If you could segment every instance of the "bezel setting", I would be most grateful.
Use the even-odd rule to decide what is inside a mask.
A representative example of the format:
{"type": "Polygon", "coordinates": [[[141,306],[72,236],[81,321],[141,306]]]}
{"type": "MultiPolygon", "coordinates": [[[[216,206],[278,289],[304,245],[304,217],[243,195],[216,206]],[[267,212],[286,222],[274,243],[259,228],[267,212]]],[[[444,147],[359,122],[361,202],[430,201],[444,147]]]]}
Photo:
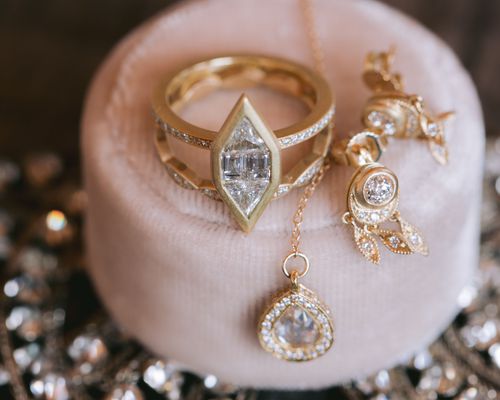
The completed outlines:
{"type": "Polygon", "coordinates": [[[316,294],[300,284],[280,294],[266,310],[259,321],[258,328],[258,335],[261,346],[268,352],[280,359],[297,362],[313,360],[323,355],[331,348],[334,343],[334,326],[329,308],[318,298],[316,294]],[[290,307],[297,307],[306,312],[313,320],[318,333],[314,343],[305,345],[294,346],[279,339],[275,331],[277,323],[290,307]]]}
{"type": "MultiPolygon", "coordinates": [[[[211,161],[214,184],[221,198],[226,204],[243,231],[250,232],[267,205],[271,201],[277,190],[281,179],[281,165],[279,144],[273,132],[260,117],[246,96],[242,95],[228,116],[212,145],[211,152],[211,161]],[[240,145],[246,141],[234,137],[240,133],[242,124],[247,124],[253,138],[258,144],[248,144],[257,146],[257,151],[266,157],[265,178],[257,182],[248,178],[251,166],[243,161],[239,167],[243,174],[243,179],[238,180],[239,188],[230,187],[227,172],[224,166],[224,159],[232,141],[240,145]],[[254,196],[252,204],[247,206],[235,194],[239,194],[243,197],[254,196]],[[259,185],[257,194],[253,193],[252,181],[259,185]]],[[[246,151],[241,148],[241,152],[246,151]]]]}

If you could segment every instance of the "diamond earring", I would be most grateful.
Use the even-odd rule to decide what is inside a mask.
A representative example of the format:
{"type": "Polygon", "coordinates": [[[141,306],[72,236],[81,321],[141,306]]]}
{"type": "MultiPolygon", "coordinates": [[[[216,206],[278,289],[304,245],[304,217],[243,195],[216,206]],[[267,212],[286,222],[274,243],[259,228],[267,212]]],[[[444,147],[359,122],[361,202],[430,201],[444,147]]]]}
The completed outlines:
{"type": "Polygon", "coordinates": [[[407,254],[418,253],[428,255],[428,248],[420,231],[402,218],[398,208],[400,195],[398,178],[392,171],[378,162],[386,144],[384,135],[377,132],[364,130],[341,142],[335,146],[333,154],[335,160],[339,163],[355,166],[357,168],[348,186],[346,202],[347,211],[343,214],[342,221],[347,225],[352,226],[354,239],[358,249],[368,260],[375,264],[380,264],[380,253],[376,237],[391,251],[397,254],[407,254]],[[385,228],[381,225],[392,222],[399,225],[399,230],[385,228]]]}
{"type": "Polygon", "coordinates": [[[424,108],[424,101],[421,96],[405,93],[400,73],[390,72],[394,57],[394,48],[386,52],[371,52],[366,56],[363,79],[368,88],[374,93],[368,100],[362,113],[362,120],[365,127],[382,131],[385,135],[400,138],[414,138],[427,142],[431,153],[437,162],[443,165],[447,164],[448,158],[448,151],[446,142],[443,122],[453,116],[454,112],[447,112],[433,116],[424,108]]]}

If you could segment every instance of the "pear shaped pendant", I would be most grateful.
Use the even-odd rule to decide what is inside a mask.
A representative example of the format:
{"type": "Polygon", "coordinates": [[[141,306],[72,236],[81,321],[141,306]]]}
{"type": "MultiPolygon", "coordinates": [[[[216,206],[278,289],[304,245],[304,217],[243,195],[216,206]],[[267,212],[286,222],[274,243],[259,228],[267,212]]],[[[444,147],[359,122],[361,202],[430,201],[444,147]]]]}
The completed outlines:
{"type": "Polygon", "coordinates": [[[288,361],[306,361],[315,359],[326,353],[332,347],[334,340],[334,331],[331,313],[327,306],[319,299],[315,293],[297,282],[298,275],[293,273],[290,277],[292,283],[291,288],[279,294],[263,314],[258,325],[258,335],[262,348],[276,357],[288,361]]]}

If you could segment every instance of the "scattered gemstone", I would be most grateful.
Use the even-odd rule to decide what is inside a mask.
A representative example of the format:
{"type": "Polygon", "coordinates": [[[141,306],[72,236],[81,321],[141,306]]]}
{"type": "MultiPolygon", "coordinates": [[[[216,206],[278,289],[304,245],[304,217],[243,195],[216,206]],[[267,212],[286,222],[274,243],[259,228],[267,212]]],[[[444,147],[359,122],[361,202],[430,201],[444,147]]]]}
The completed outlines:
{"type": "Polygon", "coordinates": [[[212,393],[214,393],[220,396],[225,395],[225,396],[233,394],[238,391],[238,387],[232,384],[225,383],[220,381],[215,375],[208,375],[204,377],[203,382],[204,387],[212,393]]]}
{"type": "Polygon", "coordinates": [[[120,384],[112,389],[104,398],[104,400],[144,400],[145,398],[141,391],[136,385],[130,384],[120,384]]]}
{"type": "Polygon", "coordinates": [[[168,393],[169,398],[178,398],[180,394],[182,386],[184,382],[184,377],[174,364],[164,362],[160,360],[151,361],[145,369],[143,373],[143,379],[146,384],[159,393],[168,393]]]}
{"type": "Polygon", "coordinates": [[[496,366],[498,368],[500,368],[500,343],[495,343],[488,349],[488,353],[491,358],[493,362],[496,366]]]}
{"type": "Polygon", "coordinates": [[[32,343],[25,346],[18,348],[13,351],[13,357],[15,361],[19,368],[23,371],[27,369],[39,355],[41,350],[40,349],[40,345],[36,343],[32,343]]]}
{"type": "Polygon", "coordinates": [[[375,375],[374,382],[378,390],[383,391],[385,391],[384,392],[389,390],[391,386],[391,380],[388,371],[384,370],[382,370],[375,375]]]}
{"type": "Polygon", "coordinates": [[[412,363],[415,369],[422,371],[428,368],[432,365],[433,360],[432,356],[428,350],[424,350],[415,355],[412,363]]]}
{"type": "Polygon", "coordinates": [[[0,386],[3,386],[9,383],[10,381],[10,375],[6,368],[4,366],[0,365],[0,386]]]}
{"type": "Polygon", "coordinates": [[[53,210],[48,213],[46,217],[46,225],[49,230],[56,231],[61,231],[66,227],[68,222],[67,221],[66,217],[63,212],[57,210],[53,210]]]}
{"type": "Polygon", "coordinates": [[[5,323],[8,330],[15,331],[22,338],[28,341],[32,341],[38,338],[42,333],[44,329],[43,324],[42,316],[39,310],[37,309],[24,306],[18,306],[13,308],[7,317],[5,323]]]}
{"type": "Polygon", "coordinates": [[[21,301],[33,304],[41,303],[50,293],[48,286],[44,280],[35,278],[27,275],[21,275],[8,281],[4,285],[4,294],[10,298],[15,298],[21,301]]]}
{"type": "Polygon", "coordinates": [[[92,367],[104,361],[108,355],[108,350],[103,340],[98,336],[91,334],[82,334],[75,338],[68,348],[68,354],[76,364],[88,364],[92,367]]]}
{"type": "Polygon", "coordinates": [[[30,385],[30,389],[35,398],[39,399],[50,400],[70,400],[66,379],[62,375],[51,373],[44,376],[43,378],[34,380],[30,385]]]}

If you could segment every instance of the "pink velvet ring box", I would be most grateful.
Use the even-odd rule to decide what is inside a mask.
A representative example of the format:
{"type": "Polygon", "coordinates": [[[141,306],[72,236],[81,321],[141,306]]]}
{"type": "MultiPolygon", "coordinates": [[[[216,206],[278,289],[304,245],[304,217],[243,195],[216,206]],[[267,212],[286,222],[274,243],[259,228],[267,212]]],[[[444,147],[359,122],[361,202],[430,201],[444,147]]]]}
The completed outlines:
{"type": "MultiPolygon", "coordinates": [[[[347,381],[399,363],[436,338],[459,311],[456,299],[473,274],[477,264],[479,211],[483,149],[483,124],[476,92],[469,78],[451,51],[437,38],[414,21],[374,1],[313,0],[314,11],[321,43],[326,56],[327,78],[337,98],[337,130],[340,136],[359,128],[362,107],[369,94],[360,80],[365,53],[397,46],[395,69],[403,74],[407,91],[422,95],[433,112],[455,110],[456,120],[446,126],[451,160],[444,168],[435,162],[423,142],[394,141],[381,161],[399,175],[402,213],[419,227],[431,248],[429,257],[394,255],[382,249],[382,264],[374,267],[359,254],[352,241],[352,232],[341,223],[346,189],[353,168],[334,166],[327,174],[305,212],[302,249],[311,259],[311,269],[303,283],[317,292],[332,309],[336,327],[336,346],[322,358],[308,363],[289,363],[275,359],[260,348],[255,325],[268,298],[286,284],[279,263],[288,252],[291,221],[300,190],[271,203],[249,236],[240,232],[222,203],[211,200],[199,192],[182,189],[171,180],[156,154],[150,98],[154,85],[166,73],[194,60],[229,54],[266,54],[290,59],[312,67],[311,49],[298,0],[201,1],[183,1],[137,29],[119,44],[103,64],[91,86],[84,111],[82,137],[85,183],[89,198],[86,232],[89,270],[100,296],[116,321],[154,353],[179,361],[198,373],[213,373],[226,382],[255,387],[280,388],[317,388],[347,381]]],[[[218,129],[240,93],[228,93],[185,112],[185,117],[202,126],[218,129]]],[[[274,130],[292,119],[294,111],[262,92],[250,98],[274,130]]],[[[206,163],[196,152],[184,151],[184,159],[206,163]]]]}

